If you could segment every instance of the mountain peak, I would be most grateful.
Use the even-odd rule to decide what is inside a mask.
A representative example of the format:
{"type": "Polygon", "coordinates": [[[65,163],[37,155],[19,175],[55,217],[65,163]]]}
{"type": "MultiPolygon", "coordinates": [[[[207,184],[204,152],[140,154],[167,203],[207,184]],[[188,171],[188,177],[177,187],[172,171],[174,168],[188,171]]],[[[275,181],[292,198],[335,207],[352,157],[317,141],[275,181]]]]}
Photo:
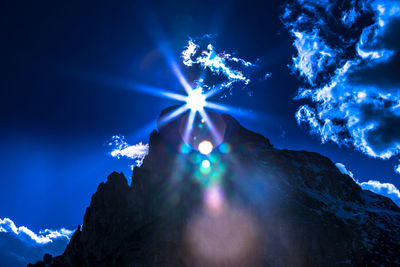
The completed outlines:
{"type": "Polygon", "coordinates": [[[268,139],[241,126],[239,122],[229,115],[209,113],[209,119],[215,127],[212,132],[199,117],[194,119],[194,127],[189,135],[185,131],[188,119],[187,113],[166,122],[165,118],[172,112],[172,108],[163,111],[158,122],[158,131],[154,130],[150,135],[149,152],[141,167],[134,168],[130,187],[123,174],[115,172],[108,176],[107,182],[100,184],[86,212],[82,229],[76,231],[64,253],[53,259],[52,266],[262,266],[381,265],[400,264],[398,254],[400,247],[400,209],[390,199],[361,189],[351,177],[341,173],[332,161],[318,153],[277,149],[272,146],[268,139]],[[200,143],[206,140],[212,144],[212,151],[208,154],[201,153],[200,143]]]}

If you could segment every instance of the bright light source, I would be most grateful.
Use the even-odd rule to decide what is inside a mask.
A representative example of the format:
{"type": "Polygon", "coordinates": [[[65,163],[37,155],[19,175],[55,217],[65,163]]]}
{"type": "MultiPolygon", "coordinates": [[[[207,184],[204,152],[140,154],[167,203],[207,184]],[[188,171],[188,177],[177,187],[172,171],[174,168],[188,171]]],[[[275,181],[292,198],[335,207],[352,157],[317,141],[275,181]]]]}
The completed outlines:
{"type": "Polygon", "coordinates": [[[207,155],[211,153],[213,149],[213,146],[211,142],[207,140],[202,141],[198,146],[198,149],[201,154],[207,155]]]}
{"type": "Polygon", "coordinates": [[[186,99],[186,106],[193,111],[199,111],[203,109],[203,108],[206,104],[206,97],[203,93],[201,88],[200,88],[198,89],[197,89],[190,91],[186,99]]]}
{"type": "Polygon", "coordinates": [[[211,164],[209,160],[203,160],[202,163],[202,167],[207,169],[208,168],[212,165],[211,164]]]}

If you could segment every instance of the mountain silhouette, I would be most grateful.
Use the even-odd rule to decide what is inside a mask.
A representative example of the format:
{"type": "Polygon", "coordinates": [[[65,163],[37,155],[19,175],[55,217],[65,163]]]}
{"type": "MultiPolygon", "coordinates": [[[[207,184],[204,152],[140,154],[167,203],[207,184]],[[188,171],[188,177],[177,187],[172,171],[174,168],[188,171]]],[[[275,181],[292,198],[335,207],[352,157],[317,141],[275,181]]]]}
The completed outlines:
{"type": "Polygon", "coordinates": [[[47,255],[45,259],[30,266],[387,266],[400,265],[400,209],[388,198],[360,188],[352,178],[340,172],[331,160],[317,153],[274,148],[266,137],[243,128],[231,115],[208,113],[219,138],[214,136],[204,121],[197,117],[190,135],[185,137],[186,113],[166,123],[162,120],[174,109],[171,107],[163,111],[159,120],[158,131],[154,130],[149,137],[149,152],[141,167],[134,167],[131,186],[122,173],[112,172],[106,182],[99,185],[85,214],[82,227],[78,227],[63,254],[55,257],[47,255]],[[201,154],[197,149],[199,143],[207,138],[213,145],[213,151],[208,155],[201,154]]]}

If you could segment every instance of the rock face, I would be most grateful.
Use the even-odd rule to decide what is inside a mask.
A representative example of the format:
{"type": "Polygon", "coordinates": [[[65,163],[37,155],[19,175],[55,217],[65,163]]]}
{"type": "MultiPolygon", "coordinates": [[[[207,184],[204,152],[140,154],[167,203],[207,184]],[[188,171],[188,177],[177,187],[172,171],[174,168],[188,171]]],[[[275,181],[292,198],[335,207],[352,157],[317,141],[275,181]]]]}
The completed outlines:
{"type": "MultiPolygon", "coordinates": [[[[77,229],[63,255],[46,259],[46,265],[57,266],[340,266],[387,266],[400,265],[400,209],[390,199],[362,189],[348,176],[341,173],[328,158],[312,152],[275,149],[265,137],[245,129],[232,116],[220,115],[225,124],[223,142],[208,156],[202,155],[196,150],[183,146],[180,131],[180,117],[167,124],[159,125],[159,131],[151,132],[149,152],[141,167],[134,169],[131,186],[122,173],[115,172],[109,175],[106,182],[100,184],[85,214],[82,229],[77,229]],[[203,160],[208,160],[212,167],[202,166],[203,160]]],[[[43,262],[38,262],[35,266],[45,266],[43,262]]]]}

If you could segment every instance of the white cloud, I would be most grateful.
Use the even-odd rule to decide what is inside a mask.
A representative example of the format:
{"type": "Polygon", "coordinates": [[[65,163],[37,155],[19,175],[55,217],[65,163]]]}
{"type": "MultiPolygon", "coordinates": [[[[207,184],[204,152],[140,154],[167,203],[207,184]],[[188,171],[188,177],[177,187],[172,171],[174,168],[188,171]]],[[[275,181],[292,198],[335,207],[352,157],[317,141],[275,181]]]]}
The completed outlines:
{"type": "Polygon", "coordinates": [[[396,166],[395,171],[400,174],[400,164],[396,166]]]}
{"type": "Polygon", "coordinates": [[[344,164],[340,163],[337,163],[335,164],[338,169],[339,169],[342,174],[345,174],[349,176],[354,179],[354,176],[352,172],[348,170],[347,169],[344,164]]]}
{"type": "Polygon", "coordinates": [[[148,144],[144,144],[140,142],[141,143],[135,144],[137,145],[128,146],[123,149],[114,149],[111,153],[112,156],[115,157],[127,157],[133,159],[139,158],[143,158],[147,155],[148,151],[148,144]]]}
{"type": "Polygon", "coordinates": [[[198,46],[191,40],[189,40],[188,43],[187,47],[185,47],[185,49],[182,53],[183,64],[184,64],[187,66],[191,66],[195,63],[192,59],[192,58],[195,54],[197,52],[198,46]]]}
{"type": "MultiPolygon", "coordinates": [[[[242,72],[249,67],[256,67],[253,63],[249,62],[225,52],[216,52],[212,44],[208,42],[209,35],[207,35],[196,42],[192,39],[188,40],[188,44],[182,52],[181,56],[185,65],[191,67],[196,64],[205,70],[209,70],[213,75],[220,75],[226,78],[220,84],[222,88],[231,88],[234,83],[241,82],[248,86],[251,80],[242,72]]],[[[197,82],[197,86],[204,87],[215,87],[211,84],[203,84],[204,80],[202,79],[197,82]]]]}
{"type": "Polygon", "coordinates": [[[6,266],[25,266],[29,263],[33,263],[39,260],[42,260],[44,254],[48,253],[54,256],[57,255],[62,254],[70,239],[73,233],[73,231],[64,228],[57,230],[52,230],[48,229],[42,230],[36,233],[24,226],[17,227],[13,221],[9,218],[0,219],[0,263],[6,266]]]}
{"type": "Polygon", "coordinates": [[[374,180],[370,180],[367,182],[363,182],[358,184],[364,189],[369,190],[378,194],[380,194],[390,198],[400,207],[400,192],[393,184],[389,183],[382,183],[378,181],[374,180]]]}
{"type": "Polygon", "coordinates": [[[125,140],[125,136],[115,135],[109,143],[109,145],[114,147],[114,149],[110,153],[112,157],[120,158],[122,157],[126,157],[135,160],[137,166],[140,166],[147,155],[148,154],[149,146],[148,144],[144,144],[141,142],[135,145],[129,145],[125,140]]]}
{"type": "Polygon", "coordinates": [[[366,155],[387,160],[400,154],[400,101],[398,65],[400,61],[399,39],[400,5],[398,1],[363,0],[357,1],[349,0],[343,7],[343,1],[335,0],[320,1],[314,0],[305,1],[295,0],[288,4],[282,19],[292,36],[297,53],[293,58],[292,70],[304,79],[304,85],[299,89],[297,99],[310,99],[310,103],[299,108],[296,114],[297,123],[307,125],[311,133],[320,136],[322,142],[331,142],[350,145],[366,155]]]}
{"type": "Polygon", "coordinates": [[[344,164],[340,163],[335,163],[336,167],[339,169],[342,174],[346,174],[350,176],[361,188],[365,190],[369,190],[373,192],[387,197],[391,199],[400,207],[400,192],[396,187],[396,186],[390,183],[383,183],[379,181],[375,180],[370,180],[366,182],[360,182],[356,179],[354,177],[353,173],[346,168],[344,164]]]}

